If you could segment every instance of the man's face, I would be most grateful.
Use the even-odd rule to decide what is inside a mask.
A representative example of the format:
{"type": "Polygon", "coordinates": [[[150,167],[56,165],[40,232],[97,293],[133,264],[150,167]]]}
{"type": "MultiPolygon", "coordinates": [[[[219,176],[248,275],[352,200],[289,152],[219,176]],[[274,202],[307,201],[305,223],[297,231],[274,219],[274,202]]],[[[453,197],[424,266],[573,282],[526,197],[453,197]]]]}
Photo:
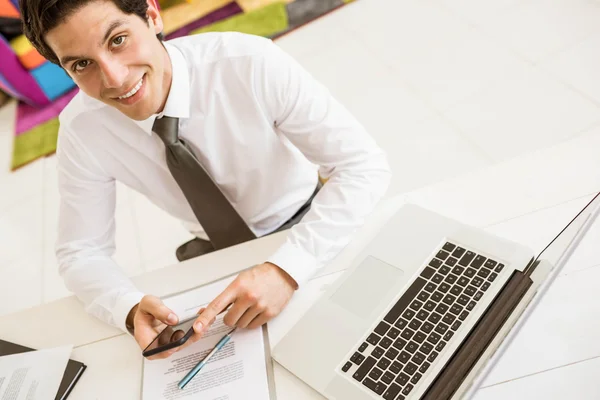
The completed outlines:
{"type": "Polygon", "coordinates": [[[149,4],[147,23],[138,16],[124,14],[112,1],[98,0],[88,4],[73,13],[61,24],[47,33],[45,40],[59,58],[62,66],[73,79],[79,88],[89,96],[117,109],[134,120],[143,120],[163,110],[170,87],[172,72],[168,54],[156,36],[162,29],[162,20],[152,0],[148,0],[149,4]]]}

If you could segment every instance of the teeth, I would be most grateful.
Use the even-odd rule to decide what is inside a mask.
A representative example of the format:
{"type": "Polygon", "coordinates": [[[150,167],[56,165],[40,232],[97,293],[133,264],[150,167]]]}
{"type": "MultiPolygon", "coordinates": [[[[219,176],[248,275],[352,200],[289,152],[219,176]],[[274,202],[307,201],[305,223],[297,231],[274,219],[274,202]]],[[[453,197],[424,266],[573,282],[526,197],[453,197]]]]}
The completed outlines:
{"type": "Polygon", "coordinates": [[[131,91],[126,94],[122,96],[118,97],[118,99],[126,99],[136,94],[141,87],[143,82],[143,77],[138,83],[131,91]]]}

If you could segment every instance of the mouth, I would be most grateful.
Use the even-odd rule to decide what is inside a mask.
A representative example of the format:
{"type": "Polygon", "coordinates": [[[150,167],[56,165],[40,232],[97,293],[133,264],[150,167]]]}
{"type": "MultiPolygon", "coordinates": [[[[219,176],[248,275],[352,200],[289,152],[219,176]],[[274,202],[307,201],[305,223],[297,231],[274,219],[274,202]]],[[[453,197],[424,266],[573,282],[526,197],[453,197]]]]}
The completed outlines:
{"type": "Polygon", "coordinates": [[[146,81],[145,76],[145,73],[135,86],[128,92],[113,99],[125,105],[129,105],[133,104],[139,100],[142,96],[144,91],[146,81]]]}

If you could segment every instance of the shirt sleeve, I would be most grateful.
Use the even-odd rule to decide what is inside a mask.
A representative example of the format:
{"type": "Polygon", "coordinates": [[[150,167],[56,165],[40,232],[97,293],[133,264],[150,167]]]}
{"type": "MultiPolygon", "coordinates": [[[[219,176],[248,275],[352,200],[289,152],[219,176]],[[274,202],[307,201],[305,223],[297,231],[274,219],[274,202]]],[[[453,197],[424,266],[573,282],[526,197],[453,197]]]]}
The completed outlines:
{"type": "Polygon", "coordinates": [[[313,163],[319,165],[319,175],[327,181],[313,200],[309,211],[298,224],[292,227],[285,243],[267,259],[287,272],[301,286],[321,267],[336,256],[348,243],[353,235],[386,192],[391,178],[391,172],[386,155],[364,128],[342,104],[335,99],[327,89],[315,79],[292,58],[269,40],[265,45],[266,51],[257,59],[255,88],[261,97],[277,131],[286,137],[313,163]]]}
{"type": "Polygon", "coordinates": [[[137,290],[122,270],[112,259],[115,251],[115,216],[116,188],[114,179],[104,172],[96,162],[91,152],[80,143],[77,138],[61,126],[57,150],[58,166],[58,180],[60,196],[60,204],[56,253],[60,273],[68,289],[73,292],[84,304],[86,311],[103,321],[127,332],[125,324],[127,316],[132,307],[141,300],[144,294],[137,290]]]}

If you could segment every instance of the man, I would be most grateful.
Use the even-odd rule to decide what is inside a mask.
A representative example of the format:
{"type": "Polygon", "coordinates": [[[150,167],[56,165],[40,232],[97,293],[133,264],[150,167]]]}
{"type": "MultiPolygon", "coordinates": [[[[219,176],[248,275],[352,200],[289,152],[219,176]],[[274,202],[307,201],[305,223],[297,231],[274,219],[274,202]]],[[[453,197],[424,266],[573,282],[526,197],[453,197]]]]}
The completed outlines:
{"type": "Polygon", "coordinates": [[[67,286],[83,301],[90,314],[132,333],[142,349],[156,336],[152,327],[158,320],[171,325],[179,320],[157,297],[139,292],[111,258],[114,250],[115,181],[121,181],[191,227],[199,238],[178,251],[178,256],[186,258],[261,236],[292,226],[285,243],[263,263],[243,272],[196,318],[194,340],[198,339],[216,316],[228,308],[223,320],[227,325],[250,329],[260,326],[281,312],[295,291],[348,243],[352,234],[386,191],[391,174],[384,154],[355,119],[320,84],[268,39],[236,33],[210,33],[161,42],[162,21],[154,0],[20,0],[26,35],[44,57],[62,66],[81,90],[62,113],[57,154],[61,198],[58,241],[56,248],[60,271],[67,286]],[[236,220],[225,233],[207,226],[216,218],[236,220]],[[208,192],[223,196],[220,201],[198,200],[208,192]],[[328,182],[319,190],[318,174],[328,182]],[[233,236],[241,239],[226,243],[233,236]]]}

